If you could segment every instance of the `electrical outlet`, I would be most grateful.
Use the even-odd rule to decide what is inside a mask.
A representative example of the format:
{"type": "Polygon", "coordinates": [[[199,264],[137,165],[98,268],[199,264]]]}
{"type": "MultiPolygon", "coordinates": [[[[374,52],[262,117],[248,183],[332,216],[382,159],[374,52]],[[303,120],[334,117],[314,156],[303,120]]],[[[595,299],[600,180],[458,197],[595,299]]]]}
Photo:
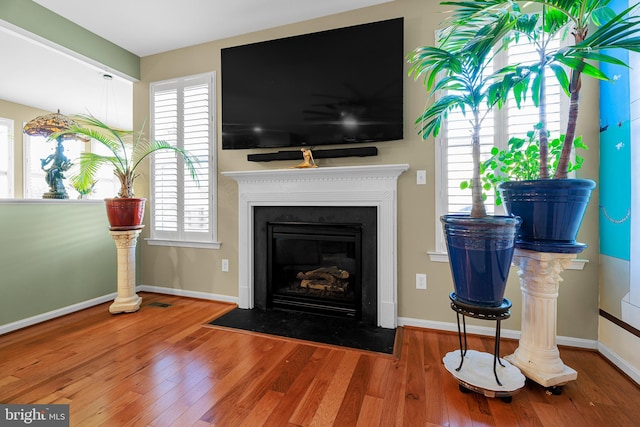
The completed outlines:
{"type": "Polygon", "coordinates": [[[418,185],[422,185],[426,184],[426,170],[418,170],[416,173],[416,182],[418,185]]]}
{"type": "Polygon", "coordinates": [[[426,274],[416,274],[416,289],[420,289],[425,290],[427,289],[427,278],[426,274]]]}
{"type": "Polygon", "coordinates": [[[224,272],[228,272],[229,270],[229,260],[227,259],[222,259],[221,266],[222,271],[224,272]]]}

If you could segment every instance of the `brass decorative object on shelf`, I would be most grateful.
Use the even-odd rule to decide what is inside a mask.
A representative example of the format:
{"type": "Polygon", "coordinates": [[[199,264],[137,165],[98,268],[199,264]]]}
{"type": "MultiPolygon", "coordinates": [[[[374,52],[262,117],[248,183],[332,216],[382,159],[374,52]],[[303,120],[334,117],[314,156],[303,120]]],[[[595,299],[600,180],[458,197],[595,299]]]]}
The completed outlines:
{"type": "Polygon", "coordinates": [[[303,157],[303,162],[293,167],[298,168],[317,168],[318,166],[315,162],[311,149],[302,148],[301,150],[303,157]]]}
{"type": "MultiPolygon", "coordinates": [[[[66,135],[56,138],[57,144],[54,153],[41,160],[41,167],[45,174],[46,181],[49,186],[49,191],[43,194],[43,198],[54,199],[68,199],[69,197],[63,184],[64,174],[73,164],[64,154],[64,148],[63,143],[65,139],[75,139],[75,135],[66,135]]],[[[58,109],[58,112],[40,116],[33,119],[26,124],[23,129],[24,133],[33,136],[41,136],[48,138],[53,134],[70,128],[76,124],[71,118],[61,114],[58,109]]]]}

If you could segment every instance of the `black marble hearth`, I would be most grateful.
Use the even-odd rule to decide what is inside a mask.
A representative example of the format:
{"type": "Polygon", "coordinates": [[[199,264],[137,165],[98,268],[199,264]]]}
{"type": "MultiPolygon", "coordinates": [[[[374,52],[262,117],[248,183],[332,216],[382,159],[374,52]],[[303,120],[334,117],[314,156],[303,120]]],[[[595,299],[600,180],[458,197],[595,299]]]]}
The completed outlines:
{"type": "Polygon", "coordinates": [[[211,325],[237,329],[333,345],[389,354],[393,354],[396,330],[376,327],[351,319],[292,311],[277,310],[243,309],[237,308],[210,322],[211,325]]]}

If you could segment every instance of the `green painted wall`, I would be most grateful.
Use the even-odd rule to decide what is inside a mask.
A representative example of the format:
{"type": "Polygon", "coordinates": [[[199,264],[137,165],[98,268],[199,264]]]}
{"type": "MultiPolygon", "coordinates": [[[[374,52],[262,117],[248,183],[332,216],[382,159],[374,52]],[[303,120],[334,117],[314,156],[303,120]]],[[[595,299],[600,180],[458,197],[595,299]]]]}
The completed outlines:
{"type": "Polygon", "coordinates": [[[0,19],[34,34],[87,57],[135,79],[140,79],[140,58],[132,53],[102,38],[91,32],[30,0],[1,0],[0,5],[0,19]]]}
{"type": "Polygon", "coordinates": [[[103,202],[49,201],[9,202],[0,200],[0,326],[116,292],[117,285],[116,247],[109,234],[103,202]]]}

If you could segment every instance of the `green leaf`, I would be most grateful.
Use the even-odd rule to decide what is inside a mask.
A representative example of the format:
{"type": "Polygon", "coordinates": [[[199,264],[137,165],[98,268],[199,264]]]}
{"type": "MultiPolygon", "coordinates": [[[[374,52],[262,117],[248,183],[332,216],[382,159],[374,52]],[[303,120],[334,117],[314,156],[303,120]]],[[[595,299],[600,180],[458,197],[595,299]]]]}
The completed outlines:
{"type": "Polygon", "coordinates": [[[553,72],[560,86],[563,90],[567,96],[570,96],[569,90],[570,82],[568,77],[563,67],[557,64],[549,64],[549,66],[553,72]]]}
{"type": "Polygon", "coordinates": [[[594,10],[591,14],[591,18],[593,22],[596,26],[601,26],[605,23],[612,20],[616,17],[616,13],[611,8],[607,7],[601,7],[594,10]]]}

